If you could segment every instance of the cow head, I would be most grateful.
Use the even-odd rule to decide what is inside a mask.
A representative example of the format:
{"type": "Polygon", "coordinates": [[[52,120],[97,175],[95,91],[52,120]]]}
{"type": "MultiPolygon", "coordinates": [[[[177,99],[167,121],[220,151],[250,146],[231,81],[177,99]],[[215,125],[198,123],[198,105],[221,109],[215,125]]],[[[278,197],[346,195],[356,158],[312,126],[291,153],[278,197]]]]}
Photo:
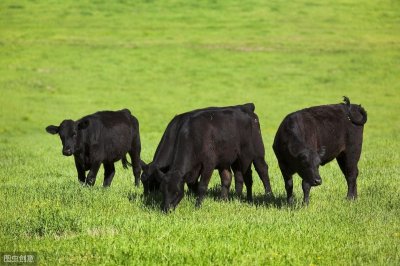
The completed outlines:
{"type": "Polygon", "coordinates": [[[144,189],[144,193],[147,194],[150,192],[153,192],[159,190],[160,184],[159,178],[158,177],[158,173],[155,168],[154,163],[145,164],[147,163],[142,162],[141,164],[142,168],[141,181],[143,185],[144,189]]]}
{"type": "Polygon", "coordinates": [[[49,125],[51,126],[46,127],[46,131],[51,134],[59,134],[63,146],[62,153],[66,156],[70,156],[76,152],[78,147],[78,142],[77,142],[80,131],[87,128],[89,124],[89,120],[78,121],[76,122],[72,120],[63,120],[59,126],[49,125]]]}
{"type": "Polygon", "coordinates": [[[163,194],[163,203],[162,208],[164,212],[168,212],[171,206],[174,208],[177,206],[183,197],[184,191],[184,184],[183,175],[178,171],[169,171],[166,175],[159,169],[157,169],[157,176],[160,182],[160,189],[163,194]]]}
{"type": "Polygon", "coordinates": [[[298,167],[298,172],[301,177],[312,186],[317,186],[322,184],[322,180],[319,173],[319,169],[318,169],[321,162],[320,156],[321,155],[311,149],[305,148],[297,155],[298,167]]]}

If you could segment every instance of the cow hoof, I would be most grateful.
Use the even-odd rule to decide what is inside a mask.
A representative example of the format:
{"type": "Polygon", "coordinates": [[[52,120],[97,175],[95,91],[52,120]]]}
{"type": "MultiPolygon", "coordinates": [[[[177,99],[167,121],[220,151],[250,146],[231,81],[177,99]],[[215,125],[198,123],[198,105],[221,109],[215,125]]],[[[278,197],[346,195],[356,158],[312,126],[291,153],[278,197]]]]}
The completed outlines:
{"type": "Polygon", "coordinates": [[[357,197],[353,195],[349,196],[347,196],[347,200],[353,201],[357,199],[357,197]]]}
{"type": "Polygon", "coordinates": [[[198,209],[201,207],[202,203],[201,201],[196,201],[195,208],[198,209]]]}
{"type": "Polygon", "coordinates": [[[274,199],[275,198],[273,193],[271,192],[267,192],[265,196],[266,196],[266,199],[274,199]]]}
{"type": "Polygon", "coordinates": [[[164,206],[162,207],[162,211],[164,214],[168,214],[170,211],[170,210],[169,206],[164,206]]]}
{"type": "Polygon", "coordinates": [[[224,194],[225,195],[221,195],[220,197],[222,201],[228,201],[228,195],[224,194]]]}
{"type": "Polygon", "coordinates": [[[294,201],[294,198],[292,197],[288,198],[287,201],[288,205],[293,205],[294,201]]]}
{"type": "Polygon", "coordinates": [[[239,198],[242,198],[243,197],[243,193],[241,192],[236,192],[236,196],[239,198]]]}

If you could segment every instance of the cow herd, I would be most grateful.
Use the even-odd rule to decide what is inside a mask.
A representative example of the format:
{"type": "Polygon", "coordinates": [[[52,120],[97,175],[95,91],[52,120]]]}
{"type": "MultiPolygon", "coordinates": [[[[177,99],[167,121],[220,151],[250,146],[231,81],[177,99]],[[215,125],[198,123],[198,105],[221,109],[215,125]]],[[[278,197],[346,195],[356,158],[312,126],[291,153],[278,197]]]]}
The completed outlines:
{"type": "MultiPolygon", "coordinates": [[[[103,163],[104,171],[103,187],[110,186],[115,173],[114,162],[121,160],[124,167],[132,166],[136,187],[142,182],[145,195],[159,191],[163,194],[162,210],[166,211],[177,206],[184,196],[184,185],[187,184],[189,191],[197,195],[196,206],[200,207],[205,196],[210,179],[214,170],[218,169],[221,180],[221,197],[226,200],[232,179],[232,171],[234,176],[236,193],[241,196],[244,183],[247,194],[247,200],[252,201],[252,165],[262,181],[266,196],[273,196],[270,183],[259,119],[256,113],[254,104],[248,104],[225,107],[210,107],[191,111],[175,116],[167,126],[154,155],[152,162],[147,164],[140,159],[141,146],[138,120],[126,109],[118,111],[100,111],[77,120],[63,120],[59,126],[50,125],[46,129],[47,133],[59,135],[63,146],[62,153],[67,156],[74,156],[79,181],[90,186],[94,185],[99,168],[103,163]],[[126,157],[128,153],[131,159],[130,164],[126,157]]],[[[344,96],[344,103],[310,107],[287,115],[281,123],[275,136],[273,147],[285,184],[288,203],[293,202],[293,174],[298,173],[302,180],[302,187],[304,195],[304,202],[308,203],[311,186],[319,186],[322,182],[318,167],[336,159],[346,179],[348,187],[347,197],[354,200],[357,196],[358,163],[362,147],[363,127],[367,120],[366,111],[359,105],[351,104],[348,98],[344,96]]]]}

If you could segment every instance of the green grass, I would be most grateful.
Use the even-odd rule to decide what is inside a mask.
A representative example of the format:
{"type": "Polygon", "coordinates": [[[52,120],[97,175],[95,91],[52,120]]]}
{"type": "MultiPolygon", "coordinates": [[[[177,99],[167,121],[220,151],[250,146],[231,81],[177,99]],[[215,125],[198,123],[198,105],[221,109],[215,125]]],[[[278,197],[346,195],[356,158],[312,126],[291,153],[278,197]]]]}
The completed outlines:
{"type": "Polygon", "coordinates": [[[300,1],[18,1],[3,0],[0,4],[0,200],[0,251],[37,251],[41,264],[103,264],[149,265],[154,264],[331,265],[400,265],[400,259],[400,134],[400,3],[396,1],[314,0],[300,1]],[[88,188],[78,185],[73,159],[61,156],[61,140],[46,133],[44,128],[65,118],[77,119],[96,110],[129,108],[139,120],[143,150],[142,157],[147,163],[151,160],[165,127],[175,114],[202,107],[231,105],[254,101],[260,119],[273,191],[277,199],[273,202],[264,202],[261,181],[254,175],[254,204],[249,204],[233,196],[233,185],[230,202],[222,202],[217,198],[220,182],[216,172],[210,184],[210,191],[201,209],[195,210],[193,197],[186,196],[177,209],[169,215],[161,214],[158,201],[144,201],[141,188],[134,188],[132,175],[119,164],[111,189],[102,189],[102,169],[95,187],[88,188]],[[302,194],[299,176],[295,177],[296,204],[291,207],[286,205],[284,184],[271,146],[276,129],[286,114],[308,106],[341,102],[341,95],[347,95],[355,103],[362,103],[368,113],[359,178],[359,199],[354,202],[346,201],[346,183],[335,161],[321,168],[323,185],[311,191],[310,206],[301,205],[302,194]]]}

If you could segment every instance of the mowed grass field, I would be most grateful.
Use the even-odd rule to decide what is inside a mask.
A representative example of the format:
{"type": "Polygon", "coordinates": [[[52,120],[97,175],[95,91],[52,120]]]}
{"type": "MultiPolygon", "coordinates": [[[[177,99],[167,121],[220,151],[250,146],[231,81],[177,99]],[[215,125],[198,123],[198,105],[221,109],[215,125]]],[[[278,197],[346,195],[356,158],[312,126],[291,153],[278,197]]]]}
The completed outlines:
{"type": "Polygon", "coordinates": [[[2,0],[0,7],[0,251],[38,251],[39,264],[148,265],[159,264],[188,265],[400,265],[400,259],[400,36],[400,3],[396,1],[314,0],[292,1],[14,1],[2,0]],[[254,101],[261,127],[275,200],[264,200],[261,181],[253,170],[255,201],[251,204],[235,196],[233,183],[229,202],[219,201],[220,181],[216,170],[211,181],[208,195],[200,209],[194,208],[195,198],[187,194],[175,211],[167,215],[160,212],[160,198],[144,200],[142,187],[134,188],[132,173],[117,163],[116,174],[110,189],[102,189],[103,169],[99,172],[96,185],[92,188],[79,186],[73,158],[62,156],[60,138],[45,133],[45,127],[67,118],[76,119],[96,111],[129,108],[139,120],[142,145],[142,160],[150,162],[166,126],[174,115],[197,108],[240,104],[254,101]],[[296,203],[292,206],[287,206],[283,180],[272,147],[273,138],[282,119],[290,112],[314,105],[339,103],[344,95],[349,96],[353,103],[361,103],[368,112],[358,183],[359,198],[355,201],[346,201],[347,184],[335,161],[319,169],[324,183],[311,191],[310,206],[302,206],[301,177],[294,176],[296,203]]]}

